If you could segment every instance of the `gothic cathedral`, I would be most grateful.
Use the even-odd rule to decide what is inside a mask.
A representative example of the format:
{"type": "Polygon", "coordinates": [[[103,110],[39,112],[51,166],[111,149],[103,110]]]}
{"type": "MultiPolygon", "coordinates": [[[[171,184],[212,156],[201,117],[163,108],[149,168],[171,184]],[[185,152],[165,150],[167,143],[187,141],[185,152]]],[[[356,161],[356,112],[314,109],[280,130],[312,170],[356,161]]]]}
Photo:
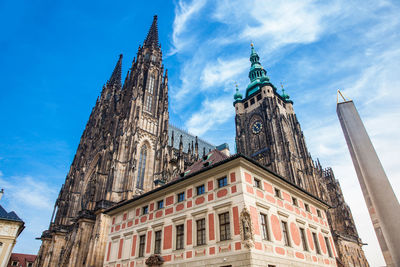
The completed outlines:
{"type": "MultiPolygon", "coordinates": [[[[58,196],[49,228],[41,235],[42,244],[35,263],[36,267],[65,266],[102,266],[105,253],[105,245],[109,221],[103,211],[119,202],[133,198],[183,175],[186,169],[216,146],[169,124],[168,99],[168,73],[162,63],[162,51],[158,40],[157,17],[155,17],[144,43],[140,46],[123,83],[121,79],[122,59],[121,55],[110,78],[104,86],[91,113],[66,179],[58,196]]],[[[302,131],[293,109],[293,103],[285,93],[280,95],[270,81],[259,61],[259,57],[252,46],[250,55],[251,69],[249,74],[250,82],[244,98],[237,90],[234,104],[236,112],[236,143],[238,152],[255,159],[294,184],[325,201],[333,207],[330,211],[329,220],[339,254],[338,262],[345,266],[369,266],[366,261],[350,210],[344,200],[339,184],[330,168],[324,169],[313,161],[307,149],[302,131]]]]}

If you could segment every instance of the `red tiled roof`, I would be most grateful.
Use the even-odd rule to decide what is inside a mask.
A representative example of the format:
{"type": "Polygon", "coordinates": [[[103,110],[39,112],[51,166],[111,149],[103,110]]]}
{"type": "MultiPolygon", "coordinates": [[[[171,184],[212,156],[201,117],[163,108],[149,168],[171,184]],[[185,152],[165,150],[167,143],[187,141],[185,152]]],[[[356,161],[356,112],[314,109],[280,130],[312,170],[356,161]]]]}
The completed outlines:
{"type": "Polygon", "coordinates": [[[215,164],[228,158],[230,158],[229,157],[217,149],[211,150],[208,154],[203,157],[202,157],[197,161],[191,165],[186,169],[185,170],[183,174],[181,174],[173,179],[171,180],[173,181],[181,179],[186,176],[197,172],[203,169],[215,164]]]}
{"type": "Polygon", "coordinates": [[[17,261],[18,263],[17,267],[26,267],[28,262],[34,262],[37,256],[36,255],[28,254],[12,253],[10,259],[10,260],[7,266],[9,267],[13,266],[11,265],[13,261],[17,261]]]}
{"type": "Polygon", "coordinates": [[[196,162],[194,163],[185,170],[185,175],[189,174],[194,173],[201,170],[202,169],[219,162],[228,158],[228,156],[216,149],[214,149],[206,155],[196,162]]]}

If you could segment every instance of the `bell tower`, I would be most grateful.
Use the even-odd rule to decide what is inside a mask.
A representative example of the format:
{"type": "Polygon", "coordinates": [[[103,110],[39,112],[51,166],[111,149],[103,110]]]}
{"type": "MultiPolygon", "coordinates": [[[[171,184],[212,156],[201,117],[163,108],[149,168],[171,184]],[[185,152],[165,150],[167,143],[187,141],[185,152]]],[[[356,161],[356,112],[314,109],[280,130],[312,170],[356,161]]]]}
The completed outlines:
{"type": "Polygon", "coordinates": [[[246,89],[244,98],[237,86],[233,104],[235,108],[236,138],[237,152],[246,155],[300,187],[330,204],[332,208],[326,214],[333,233],[336,247],[339,253],[339,257],[344,266],[353,266],[355,261],[361,266],[368,266],[362,247],[363,243],[359,237],[355,226],[349,206],[345,202],[339,183],[336,179],[331,168],[322,169],[319,161],[314,162],[307,148],[304,136],[293,108],[293,103],[282,87],[282,93],[278,93],[277,89],[270,81],[266,71],[262,66],[253,45],[251,45],[250,60],[251,64],[249,75],[250,82],[246,89]]]}
{"type": "Polygon", "coordinates": [[[244,98],[239,92],[238,87],[234,96],[234,104],[236,115],[236,140],[237,152],[252,158],[294,183],[319,196],[319,189],[315,186],[315,182],[312,174],[313,170],[313,162],[306,146],[303,134],[293,108],[293,103],[285,92],[279,94],[277,89],[270,81],[266,71],[261,65],[259,57],[252,43],[250,58],[251,65],[248,77],[250,82],[246,89],[244,98]]]}

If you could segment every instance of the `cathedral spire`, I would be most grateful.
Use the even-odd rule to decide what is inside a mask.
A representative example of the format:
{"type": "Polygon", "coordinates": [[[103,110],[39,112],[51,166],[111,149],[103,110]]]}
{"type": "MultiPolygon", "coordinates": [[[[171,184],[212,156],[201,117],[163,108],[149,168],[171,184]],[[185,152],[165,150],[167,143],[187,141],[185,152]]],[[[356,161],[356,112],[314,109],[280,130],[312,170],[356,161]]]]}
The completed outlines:
{"type": "Polygon", "coordinates": [[[107,85],[111,86],[114,85],[118,87],[116,88],[121,88],[121,82],[122,64],[122,60],[123,56],[124,55],[120,54],[119,59],[108,82],[107,81],[107,85]]]}
{"type": "Polygon", "coordinates": [[[253,42],[251,45],[251,53],[250,57],[251,67],[248,76],[250,80],[250,84],[248,86],[246,90],[246,97],[247,97],[258,91],[262,86],[268,84],[269,82],[269,78],[268,78],[266,70],[264,69],[259,61],[259,57],[254,48],[253,42]]]}
{"type": "Polygon", "coordinates": [[[153,21],[149,31],[146,38],[144,42],[144,46],[153,46],[160,47],[159,41],[158,38],[158,32],[157,19],[157,15],[154,15],[153,21]]]}

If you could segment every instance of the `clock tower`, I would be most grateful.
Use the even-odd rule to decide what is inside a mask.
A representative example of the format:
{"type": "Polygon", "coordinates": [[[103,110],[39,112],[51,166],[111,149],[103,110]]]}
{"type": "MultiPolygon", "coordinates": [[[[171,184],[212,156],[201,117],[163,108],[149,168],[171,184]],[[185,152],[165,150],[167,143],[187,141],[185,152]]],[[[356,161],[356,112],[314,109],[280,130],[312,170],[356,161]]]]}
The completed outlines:
{"type": "Polygon", "coordinates": [[[236,140],[237,152],[252,158],[294,183],[317,195],[321,195],[313,174],[314,164],[311,157],[308,152],[302,131],[293,109],[293,103],[282,88],[282,94],[278,93],[277,89],[270,81],[266,71],[262,66],[258,55],[252,44],[250,59],[251,65],[249,73],[250,82],[246,89],[244,98],[236,87],[236,91],[234,104],[236,115],[236,140]]]}
{"type": "Polygon", "coordinates": [[[246,89],[244,98],[237,87],[234,97],[236,132],[236,140],[237,152],[246,155],[300,187],[330,204],[332,208],[328,211],[327,216],[331,229],[342,266],[355,266],[355,262],[360,263],[356,266],[368,266],[362,248],[363,244],[358,235],[349,206],[345,202],[339,183],[336,179],[331,168],[323,169],[319,162],[314,162],[307,148],[304,136],[293,108],[293,103],[282,87],[282,93],[278,93],[277,89],[270,81],[266,71],[262,66],[252,44],[250,59],[251,65],[249,73],[250,82],[246,89]]]}

